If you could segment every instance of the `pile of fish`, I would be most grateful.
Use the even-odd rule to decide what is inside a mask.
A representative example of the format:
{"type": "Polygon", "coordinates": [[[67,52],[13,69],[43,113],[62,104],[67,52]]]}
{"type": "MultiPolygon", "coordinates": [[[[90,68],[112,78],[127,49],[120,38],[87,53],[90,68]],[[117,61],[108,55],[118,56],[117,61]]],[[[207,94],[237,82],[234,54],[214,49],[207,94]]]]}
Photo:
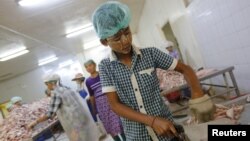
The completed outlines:
{"type": "Polygon", "coordinates": [[[183,75],[180,73],[176,71],[167,70],[157,69],[157,76],[159,80],[160,86],[161,89],[168,90],[172,88],[180,86],[184,84],[186,84],[186,82],[183,75]]]}
{"type": "Polygon", "coordinates": [[[214,115],[214,119],[227,118],[231,119],[232,120],[238,120],[240,117],[241,112],[244,110],[244,106],[242,105],[232,105],[231,107],[227,107],[223,105],[219,104],[216,104],[216,111],[214,115]]]}
{"type": "MultiPolygon", "coordinates": [[[[229,107],[219,104],[215,104],[216,108],[216,110],[214,114],[214,119],[212,120],[215,120],[223,118],[227,118],[234,122],[236,125],[238,120],[239,120],[240,116],[244,109],[244,106],[242,105],[237,105],[227,106],[229,107]]],[[[187,125],[191,125],[198,124],[199,122],[195,117],[191,117],[183,124],[187,125]]]]}
{"type": "Polygon", "coordinates": [[[3,121],[0,126],[0,140],[3,141],[23,141],[29,139],[36,131],[29,130],[26,128],[28,124],[35,120],[39,117],[46,113],[48,109],[49,102],[49,98],[45,98],[38,101],[34,102],[30,104],[25,104],[21,106],[17,107],[15,106],[9,114],[3,121]]]}
{"type": "MultiPolygon", "coordinates": [[[[186,84],[186,80],[184,78],[183,74],[180,73],[176,71],[168,70],[157,69],[157,76],[160,84],[160,88],[166,90],[173,89],[171,88],[182,86],[180,85],[186,84]]],[[[198,78],[203,77],[207,75],[212,73],[213,72],[217,70],[215,69],[202,69],[204,70],[197,71],[196,74],[198,78]]]]}

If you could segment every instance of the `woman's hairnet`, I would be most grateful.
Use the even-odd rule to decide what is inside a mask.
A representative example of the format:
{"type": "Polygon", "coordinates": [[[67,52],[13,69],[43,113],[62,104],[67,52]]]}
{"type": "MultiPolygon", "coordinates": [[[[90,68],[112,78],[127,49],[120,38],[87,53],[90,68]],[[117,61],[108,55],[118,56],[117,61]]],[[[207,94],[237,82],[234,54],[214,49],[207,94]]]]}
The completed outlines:
{"type": "Polygon", "coordinates": [[[14,104],[17,102],[22,102],[22,98],[18,96],[13,97],[11,99],[11,103],[14,104]]]}
{"type": "Polygon", "coordinates": [[[89,60],[84,63],[84,66],[86,66],[90,64],[92,64],[96,65],[96,63],[91,59],[89,60]]]}
{"type": "Polygon", "coordinates": [[[121,29],[128,27],[131,17],[130,11],[127,5],[121,3],[116,1],[108,1],[97,8],[94,13],[92,17],[92,20],[94,27],[95,30],[100,39],[105,39],[114,35],[121,29]]]}

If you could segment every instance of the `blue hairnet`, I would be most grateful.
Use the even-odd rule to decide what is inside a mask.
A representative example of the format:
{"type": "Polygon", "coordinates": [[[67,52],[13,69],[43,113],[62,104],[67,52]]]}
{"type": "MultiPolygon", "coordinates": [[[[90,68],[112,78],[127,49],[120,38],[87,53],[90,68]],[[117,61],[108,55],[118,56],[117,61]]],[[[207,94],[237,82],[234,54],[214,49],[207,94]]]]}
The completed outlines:
{"type": "Polygon", "coordinates": [[[121,3],[116,1],[108,1],[100,6],[96,9],[93,15],[92,20],[94,27],[95,30],[100,39],[104,39],[108,37],[110,37],[114,35],[121,29],[128,27],[131,17],[130,11],[127,5],[121,3]]]}
{"type": "Polygon", "coordinates": [[[11,103],[14,104],[17,102],[21,102],[22,100],[22,98],[18,96],[13,97],[11,99],[11,103]]]}

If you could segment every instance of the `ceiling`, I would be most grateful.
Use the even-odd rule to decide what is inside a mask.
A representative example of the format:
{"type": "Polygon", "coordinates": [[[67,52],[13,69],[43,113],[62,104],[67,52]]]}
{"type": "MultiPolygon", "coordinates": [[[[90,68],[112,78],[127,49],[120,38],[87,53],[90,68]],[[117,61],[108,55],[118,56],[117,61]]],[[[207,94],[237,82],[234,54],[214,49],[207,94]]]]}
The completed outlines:
{"type": "MultiPolygon", "coordinates": [[[[27,47],[30,52],[19,57],[4,62],[0,62],[0,81],[3,81],[32,70],[38,68],[38,60],[54,54],[60,58],[55,62],[48,65],[58,65],[58,63],[68,59],[75,59],[76,54],[83,51],[83,43],[92,39],[96,36],[93,30],[73,38],[66,38],[65,33],[69,30],[76,27],[90,22],[92,13],[97,6],[106,0],[42,0],[44,1],[48,1],[48,3],[43,5],[31,7],[23,7],[17,4],[16,0],[2,0],[0,6],[0,49],[9,44],[15,43],[16,44],[21,44],[27,47]]],[[[145,0],[120,0],[131,8],[132,16],[132,20],[130,25],[133,34],[136,32],[139,21],[145,0]]]]}

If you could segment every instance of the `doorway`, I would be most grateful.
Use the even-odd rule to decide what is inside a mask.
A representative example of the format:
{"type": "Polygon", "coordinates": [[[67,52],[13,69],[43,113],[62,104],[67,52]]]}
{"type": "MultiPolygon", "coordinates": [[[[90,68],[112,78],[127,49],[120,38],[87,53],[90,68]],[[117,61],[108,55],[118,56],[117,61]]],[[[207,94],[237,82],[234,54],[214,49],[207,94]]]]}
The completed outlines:
{"type": "Polygon", "coordinates": [[[166,39],[169,41],[173,42],[174,46],[172,47],[175,49],[179,52],[179,57],[182,62],[183,62],[183,59],[182,54],[180,50],[178,42],[169,23],[168,21],[162,28],[162,30],[166,39]]]}

